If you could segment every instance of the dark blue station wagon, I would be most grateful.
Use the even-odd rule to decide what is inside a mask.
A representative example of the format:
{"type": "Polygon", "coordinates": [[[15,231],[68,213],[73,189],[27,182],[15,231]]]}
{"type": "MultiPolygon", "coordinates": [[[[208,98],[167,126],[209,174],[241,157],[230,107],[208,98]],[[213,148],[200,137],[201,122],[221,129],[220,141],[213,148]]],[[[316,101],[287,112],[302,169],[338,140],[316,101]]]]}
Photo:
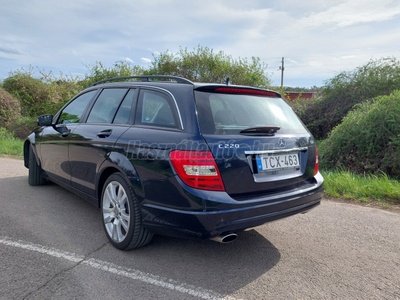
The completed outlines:
{"type": "Polygon", "coordinates": [[[310,210],[320,203],[323,190],[323,178],[318,170],[318,154],[313,137],[277,92],[245,86],[194,83],[183,78],[167,76],[133,76],[108,79],[94,84],[80,93],[70,101],[55,115],[45,115],[38,118],[38,127],[26,140],[24,146],[24,164],[29,170],[29,185],[40,185],[50,180],[81,196],[100,208],[106,236],[115,247],[126,250],[143,246],[149,242],[154,234],[191,238],[211,239],[226,243],[234,240],[239,232],[278,219],[310,210]]]}

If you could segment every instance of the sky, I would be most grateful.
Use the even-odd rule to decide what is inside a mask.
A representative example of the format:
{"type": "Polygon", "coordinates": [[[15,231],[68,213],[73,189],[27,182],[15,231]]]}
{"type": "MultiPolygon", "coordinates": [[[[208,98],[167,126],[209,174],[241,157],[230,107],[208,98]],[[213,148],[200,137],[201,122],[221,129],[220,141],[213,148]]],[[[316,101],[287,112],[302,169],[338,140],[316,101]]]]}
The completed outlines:
{"type": "Polygon", "coordinates": [[[266,72],[274,85],[281,86],[281,65],[284,56],[284,85],[294,87],[322,86],[326,81],[343,71],[351,71],[373,59],[385,57],[400,57],[400,0],[312,0],[308,1],[288,0],[138,0],[107,1],[99,0],[71,0],[65,1],[43,0],[0,0],[0,81],[9,77],[12,72],[20,69],[51,72],[56,76],[60,74],[83,77],[89,67],[99,61],[109,68],[119,61],[127,61],[143,67],[149,66],[154,56],[167,51],[175,54],[182,47],[192,51],[199,45],[210,48],[217,52],[221,51],[235,58],[259,57],[267,65],[266,72]]]}

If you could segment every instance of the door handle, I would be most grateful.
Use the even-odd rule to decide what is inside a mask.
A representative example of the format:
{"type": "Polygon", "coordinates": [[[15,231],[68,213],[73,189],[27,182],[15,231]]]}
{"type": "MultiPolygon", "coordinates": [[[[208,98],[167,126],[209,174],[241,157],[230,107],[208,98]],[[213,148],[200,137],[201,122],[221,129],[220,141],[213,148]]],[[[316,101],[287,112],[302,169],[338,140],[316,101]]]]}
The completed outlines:
{"type": "Polygon", "coordinates": [[[105,130],[100,132],[96,135],[100,138],[106,138],[110,136],[112,132],[112,130],[105,130]]]}

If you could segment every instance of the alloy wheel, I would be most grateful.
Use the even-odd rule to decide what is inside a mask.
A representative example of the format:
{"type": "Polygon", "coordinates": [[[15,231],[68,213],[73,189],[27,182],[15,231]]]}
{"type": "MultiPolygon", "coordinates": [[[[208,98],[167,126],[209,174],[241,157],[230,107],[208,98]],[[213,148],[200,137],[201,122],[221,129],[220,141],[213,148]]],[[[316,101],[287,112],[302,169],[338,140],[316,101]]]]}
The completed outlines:
{"type": "Polygon", "coordinates": [[[128,235],[131,218],[131,211],[129,202],[128,197],[124,188],[119,182],[115,181],[111,181],[107,186],[104,193],[103,198],[103,205],[102,210],[103,216],[103,220],[107,233],[115,242],[119,243],[125,240],[126,236],[128,235]]]}

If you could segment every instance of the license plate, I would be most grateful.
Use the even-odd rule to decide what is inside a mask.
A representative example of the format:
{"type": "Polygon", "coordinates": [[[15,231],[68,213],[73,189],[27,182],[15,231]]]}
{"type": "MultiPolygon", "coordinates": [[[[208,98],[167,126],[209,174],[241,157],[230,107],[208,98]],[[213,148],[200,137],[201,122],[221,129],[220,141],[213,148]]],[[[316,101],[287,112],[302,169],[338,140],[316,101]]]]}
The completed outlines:
{"type": "Polygon", "coordinates": [[[298,153],[289,153],[285,154],[268,154],[257,156],[256,159],[258,172],[266,172],[283,170],[294,169],[300,169],[300,164],[299,157],[298,153]]]}

